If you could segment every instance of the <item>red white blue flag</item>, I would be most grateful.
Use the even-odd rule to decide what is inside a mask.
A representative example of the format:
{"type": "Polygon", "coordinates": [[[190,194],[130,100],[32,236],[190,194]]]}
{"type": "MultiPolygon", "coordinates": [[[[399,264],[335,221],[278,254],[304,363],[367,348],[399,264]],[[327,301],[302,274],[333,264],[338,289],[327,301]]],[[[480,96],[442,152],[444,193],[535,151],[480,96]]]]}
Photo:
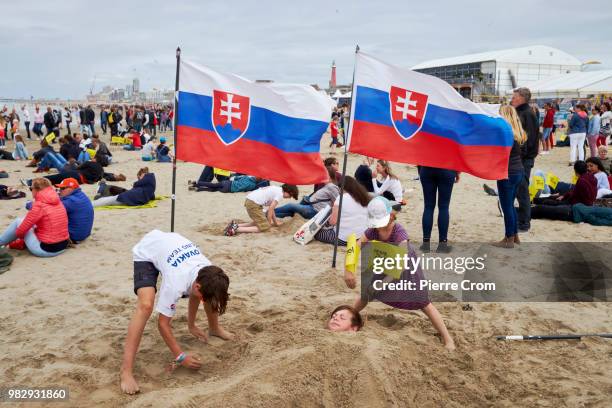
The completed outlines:
{"type": "Polygon", "coordinates": [[[322,162],[319,151],[321,138],[328,126],[331,114],[330,100],[310,86],[290,84],[268,83],[258,83],[230,74],[222,74],[205,67],[181,60],[178,100],[177,135],[177,159],[190,162],[195,162],[276,181],[302,185],[323,182],[328,179],[328,174],[322,162]]]}
{"type": "Polygon", "coordinates": [[[496,110],[471,102],[460,95],[447,83],[438,78],[387,64],[359,51],[356,56],[354,93],[352,99],[353,120],[349,130],[348,151],[391,161],[450,169],[469,173],[481,178],[493,180],[507,178],[508,157],[513,143],[512,129],[496,110]]]}

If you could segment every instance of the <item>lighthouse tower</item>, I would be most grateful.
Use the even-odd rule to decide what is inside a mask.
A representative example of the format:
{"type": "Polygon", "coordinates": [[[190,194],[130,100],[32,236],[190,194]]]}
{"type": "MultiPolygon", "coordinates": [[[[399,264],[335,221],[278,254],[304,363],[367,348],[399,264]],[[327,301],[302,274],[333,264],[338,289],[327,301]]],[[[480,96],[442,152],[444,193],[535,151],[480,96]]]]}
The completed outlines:
{"type": "Polygon", "coordinates": [[[336,68],[335,59],[332,63],[331,72],[331,77],[329,83],[329,88],[331,89],[335,89],[337,85],[336,80],[336,68]]]}

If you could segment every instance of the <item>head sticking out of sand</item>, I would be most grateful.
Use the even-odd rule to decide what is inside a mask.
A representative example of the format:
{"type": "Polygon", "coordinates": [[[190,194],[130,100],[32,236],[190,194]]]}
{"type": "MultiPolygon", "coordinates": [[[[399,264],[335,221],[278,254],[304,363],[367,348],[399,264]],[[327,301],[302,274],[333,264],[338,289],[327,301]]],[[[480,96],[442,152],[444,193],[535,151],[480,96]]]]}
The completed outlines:
{"type": "Polygon", "coordinates": [[[346,305],[339,306],[331,313],[330,318],[327,323],[327,328],[332,331],[338,332],[345,331],[359,331],[363,326],[363,321],[360,314],[353,307],[346,305]]]}

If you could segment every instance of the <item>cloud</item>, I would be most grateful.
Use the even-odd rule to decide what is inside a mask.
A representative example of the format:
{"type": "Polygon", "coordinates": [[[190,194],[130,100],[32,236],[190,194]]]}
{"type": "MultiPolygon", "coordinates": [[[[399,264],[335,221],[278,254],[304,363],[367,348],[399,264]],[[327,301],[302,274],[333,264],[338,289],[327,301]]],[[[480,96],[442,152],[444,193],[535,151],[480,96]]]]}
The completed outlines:
{"type": "Polygon", "coordinates": [[[4,8],[3,28],[0,32],[0,52],[3,57],[3,72],[0,82],[0,97],[18,97],[22,96],[76,98],[86,96],[95,76],[97,90],[106,85],[125,87],[135,76],[140,79],[142,89],[171,88],[174,82],[175,47],[181,45],[184,57],[223,71],[233,72],[252,79],[269,79],[292,82],[327,84],[332,59],[337,62],[339,83],[351,82],[355,45],[394,64],[407,67],[426,60],[497,49],[542,44],[559,48],[583,60],[596,59],[612,67],[612,49],[609,44],[612,9],[605,7],[576,7],[576,3],[568,0],[551,2],[518,0],[509,5],[483,0],[429,0],[425,2],[348,0],[295,2],[265,1],[204,2],[196,0],[170,2],[159,0],[121,2],[110,0],[101,3],[70,0],[55,2],[30,0],[14,2],[4,8]]]}

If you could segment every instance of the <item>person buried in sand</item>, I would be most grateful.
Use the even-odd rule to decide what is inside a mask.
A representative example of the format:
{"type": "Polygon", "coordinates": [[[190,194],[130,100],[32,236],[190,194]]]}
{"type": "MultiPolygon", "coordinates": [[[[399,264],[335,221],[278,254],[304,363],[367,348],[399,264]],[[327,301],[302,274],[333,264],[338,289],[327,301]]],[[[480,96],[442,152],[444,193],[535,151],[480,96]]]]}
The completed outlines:
{"type": "Polygon", "coordinates": [[[227,340],[233,339],[233,335],[220,326],[218,319],[225,311],[228,298],[229,279],[222,269],[213,265],[200,251],[196,244],[177,233],[168,233],[157,230],[153,230],[145,235],[132,249],[134,262],[134,291],[138,298],[137,307],[129,323],[120,375],[122,391],[129,394],[139,393],[139,387],[133,375],[133,369],[135,358],[145,326],[153,310],[158,274],[162,275],[158,301],[155,309],[158,313],[158,330],[173,355],[172,367],[179,365],[196,370],[200,368],[202,363],[196,356],[185,353],[173,335],[171,321],[180,298],[189,298],[187,322],[190,333],[205,343],[209,337],[195,324],[198,306],[203,303],[209,326],[209,334],[227,340]]]}
{"type": "MultiPolygon", "coordinates": [[[[356,244],[360,246],[369,241],[376,241],[399,246],[407,246],[410,259],[417,258],[416,254],[408,242],[409,240],[406,230],[396,220],[396,215],[400,208],[398,204],[390,201],[383,197],[379,196],[371,200],[367,207],[368,215],[368,228],[356,244]]],[[[399,309],[412,310],[421,310],[430,320],[432,324],[439,334],[446,349],[455,350],[455,345],[439,312],[429,299],[428,291],[424,290],[417,290],[407,294],[400,299],[385,296],[384,290],[377,293],[373,296],[385,304],[399,309]]],[[[424,279],[422,270],[419,266],[414,272],[406,270],[402,273],[401,279],[411,280],[419,287],[417,282],[424,279]]],[[[352,289],[356,287],[355,274],[347,269],[344,277],[347,287],[352,289]]],[[[368,302],[364,300],[359,295],[353,306],[355,312],[359,312],[366,307],[368,302]]]]}
{"type": "Polygon", "coordinates": [[[363,326],[363,321],[359,312],[351,306],[346,305],[342,305],[333,310],[327,323],[327,328],[331,331],[359,331],[363,326]]]}

